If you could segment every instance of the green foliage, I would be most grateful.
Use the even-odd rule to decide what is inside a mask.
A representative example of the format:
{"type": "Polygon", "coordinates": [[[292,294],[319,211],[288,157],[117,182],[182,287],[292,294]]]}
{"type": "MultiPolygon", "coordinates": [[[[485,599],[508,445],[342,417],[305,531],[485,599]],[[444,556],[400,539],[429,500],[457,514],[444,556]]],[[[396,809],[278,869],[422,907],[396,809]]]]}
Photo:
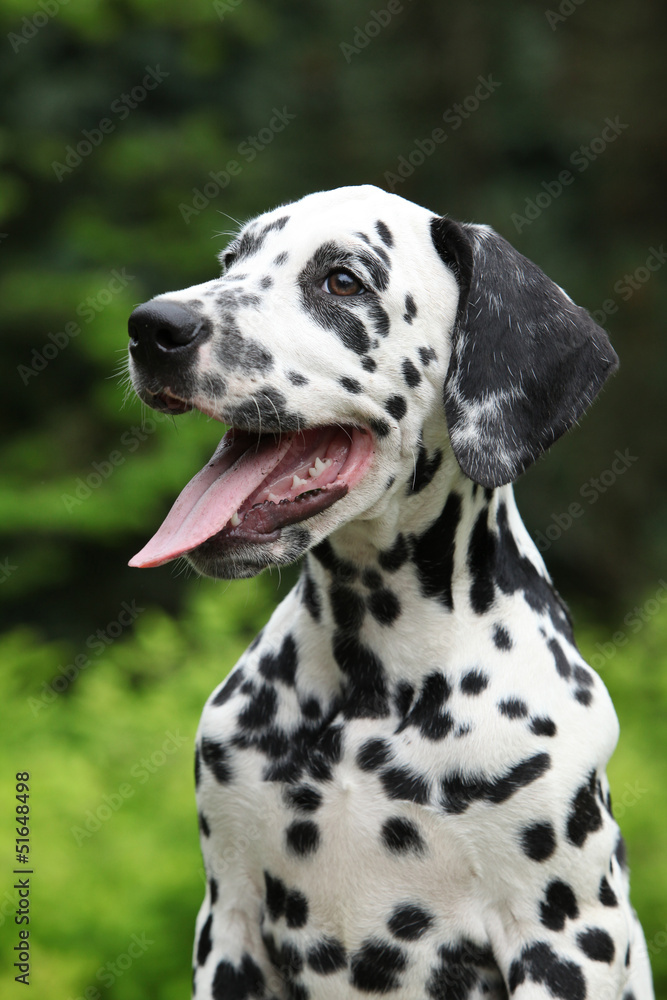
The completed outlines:
{"type": "MultiPolygon", "coordinates": [[[[269,577],[228,586],[202,583],[180,621],[175,621],[157,609],[139,609],[132,635],[119,638],[98,654],[91,645],[75,651],[57,643],[46,644],[24,628],[7,633],[0,645],[0,730],[4,735],[0,764],[3,803],[13,802],[13,776],[18,771],[30,771],[32,897],[31,945],[33,949],[32,988],[35,996],[77,997],[93,986],[108,1000],[150,997],[173,1000],[187,995],[194,919],[203,894],[203,869],[199,849],[192,775],[194,734],[203,703],[214,686],[223,679],[271,608],[276,588],[269,577]],[[69,685],[64,677],[79,652],[89,659],[69,685]],[[129,954],[140,952],[123,974],[123,964],[134,934],[139,937],[129,954]]],[[[0,975],[0,993],[6,996],[15,973],[6,961],[18,929],[13,925],[14,895],[3,871],[3,969],[0,975]]],[[[13,843],[15,825],[10,810],[3,809],[0,836],[5,846],[13,843]]]]}

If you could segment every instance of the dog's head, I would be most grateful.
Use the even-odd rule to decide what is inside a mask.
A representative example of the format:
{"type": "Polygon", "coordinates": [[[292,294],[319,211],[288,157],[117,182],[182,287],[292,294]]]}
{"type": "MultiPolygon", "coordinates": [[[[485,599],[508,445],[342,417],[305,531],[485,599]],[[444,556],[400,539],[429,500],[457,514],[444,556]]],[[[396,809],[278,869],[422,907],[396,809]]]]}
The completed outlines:
{"type": "Polygon", "coordinates": [[[184,489],[160,530],[130,565],[155,566],[183,555],[202,573],[224,577],[253,575],[268,565],[290,562],[341,526],[357,519],[373,522],[399,501],[416,504],[415,474],[421,462],[420,486],[428,485],[440,465],[458,469],[475,482],[491,488],[511,482],[582,415],[618,362],[605,333],[552,281],[488,227],[460,224],[373,187],[363,186],[318,193],[259,217],[245,226],[222,255],[223,276],[203,284],[159,296],[136,308],[130,319],[130,370],[137,395],[152,408],[177,414],[196,408],[231,426],[210,462],[184,489]]]}

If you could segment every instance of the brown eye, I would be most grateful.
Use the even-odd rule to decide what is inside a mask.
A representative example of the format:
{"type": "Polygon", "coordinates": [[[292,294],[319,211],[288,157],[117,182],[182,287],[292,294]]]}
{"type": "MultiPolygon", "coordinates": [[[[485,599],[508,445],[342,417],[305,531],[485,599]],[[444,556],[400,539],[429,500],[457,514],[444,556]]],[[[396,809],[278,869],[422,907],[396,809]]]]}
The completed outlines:
{"type": "Polygon", "coordinates": [[[333,272],[325,279],[322,287],[324,291],[337,296],[350,296],[362,294],[366,290],[361,282],[350,273],[343,271],[333,272]]]}

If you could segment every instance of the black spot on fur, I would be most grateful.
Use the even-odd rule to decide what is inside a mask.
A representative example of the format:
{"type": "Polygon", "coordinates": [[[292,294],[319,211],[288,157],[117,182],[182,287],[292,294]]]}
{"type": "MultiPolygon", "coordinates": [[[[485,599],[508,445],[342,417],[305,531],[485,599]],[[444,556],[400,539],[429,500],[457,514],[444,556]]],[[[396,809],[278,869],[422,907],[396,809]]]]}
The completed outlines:
{"type": "Polygon", "coordinates": [[[211,927],[214,916],[210,913],[202,928],[199,938],[197,948],[197,964],[201,966],[205,964],[212,947],[211,932],[211,927]]]}
{"type": "Polygon", "coordinates": [[[391,396],[385,401],[384,406],[385,409],[395,420],[399,421],[404,417],[407,411],[407,402],[403,396],[397,394],[391,396]]]}
{"type": "Polygon", "coordinates": [[[553,737],[557,733],[557,728],[553,720],[547,717],[535,717],[531,719],[530,726],[531,731],[536,735],[541,736],[553,737]]]}
{"type": "Polygon", "coordinates": [[[284,795],[288,804],[297,810],[302,812],[311,813],[318,809],[322,801],[322,795],[318,790],[311,786],[307,785],[300,785],[296,786],[290,786],[285,789],[284,795]]]}
{"type": "Polygon", "coordinates": [[[602,816],[595,797],[595,771],[590,774],[588,783],[579,788],[572,802],[567,822],[567,835],[569,840],[578,847],[583,846],[589,834],[596,832],[602,825],[602,816]]]}
{"type": "Polygon", "coordinates": [[[473,610],[478,614],[485,614],[490,609],[495,597],[494,574],[496,558],[496,538],[488,527],[489,509],[487,506],[479,513],[470,536],[467,557],[467,562],[472,580],[470,591],[470,600],[473,610]]]}
{"type": "Polygon", "coordinates": [[[319,845],[320,837],[319,829],[315,823],[311,821],[295,821],[287,827],[285,832],[286,842],[288,847],[293,854],[303,857],[308,856],[316,851],[319,845]]]}
{"type": "Polygon", "coordinates": [[[303,927],[307,923],[309,907],[306,896],[298,890],[293,889],[286,892],[285,903],[285,915],[286,923],[289,928],[295,929],[303,927]]]}
{"type": "Polygon", "coordinates": [[[355,633],[361,626],[365,615],[366,607],[363,597],[354,589],[335,582],[331,588],[329,594],[333,618],[338,629],[355,633]]]}
{"type": "Polygon", "coordinates": [[[591,960],[610,964],[614,961],[615,949],[612,938],[606,930],[599,928],[588,928],[577,935],[577,943],[586,956],[591,960]]]}
{"type": "Polygon", "coordinates": [[[274,359],[272,354],[258,341],[243,334],[238,326],[234,313],[228,310],[223,310],[220,315],[221,333],[212,343],[213,351],[216,358],[225,372],[240,370],[244,372],[257,372],[261,374],[267,374],[274,366],[274,359]]]}
{"type": "Polygon", "coordinates": [[[512,594],[520,590],[529,607],[534,611],[549,614],[553,627],[564,636],[574,646],[574,639],[571,620],[566,606],[547,579],[541,575],[533,564],[527,557],[520,554],[509,525],[506,503],[502,502],[498,505],[497,522],[499,531],[496,566],[496,582],[505,594],[512,594]]]}
{"type": "Polygon", "coordinates": [[[571,666],[559,643],[555,638],[551,638],[547,645],[554,658],[556,669],[560,676],[567,680],[571,675],[571,666]]]}
{"type": "Polygon", "coordinates": [[[311,616],[315,621],[319,622],[321,617],[321,605],[319,591],[314,581],[306,566],[303,572],[303,580],[302,599],[311,616]]]}
{"type": "Polygon", "coordinates": [[[453,727],[454,721],[450,713],[443,709],[444,703],[449,699],[451,692],[450,684],[441,672],[433,672],[425,678],[419,696],[410,711],[396,731],[401,731],[409,725],[413,725],[419,728],[422,736],[430,740],[438,740],[447,736],[453,727]]]}
{"type": "Polygon", "coordinates": [[[265,984],[263,975],[259,967],[249,955],[245,954],[242,959],[240,967],[236,967],[226,960],[220,961],[217,966],[212,985],[212,1000],[246,1000],[263,996],[265,984]]]}
{"type": "Polygon", "coordinates": [[[424,446],[420,444],[418,454],[416,459],[412,476],[408,481],[407,488],[408,494],[417,494],[430,484],[441,465],[442,459],[442,451],[438,448],[429,456],[424,446]]]}
{"type": "Polygon", "coordinates": [[[304,375],[298,372],[294,371],[287,371],[286,375],[288,379],[292,384],[297,386],[301,386],[305,385],[309,383],[309,379],[304,375]]]}
{"type": "Polygon", "coordinates": [[[372,418],[367,422],[378,438],[384,438],[390,433],[390,427],[385,420],[372,418]]]}
{"type": "Polygon", "coordinates": [[[201,777],[201,759],[199,749],[198,747],[195,748],[194,763],[195,786],[198,787],[200,783],[201,777]]]}
{"type": "Polygon", "coordinates": [[[368,597],[367,601],[369,610],[373,616],[380,624],[388,626],[394,622],[401,612],[401,606],[399,600],[393,592],[384,588],[375,591],[368,597]]]}
{"type": "Polygon", "coordinates": [[[382,568],[389,572],[394,572],[402,567],[409,557],[409,549],[405,537],[399,533],[394,543],[390,549],[381,551],[378,558],[379,563],[382,568]]]}
{"type": "Polygon", "coordinates": [[[297,411],[290,411],[287,407],[287,397],[273,386],[265,385],[246,397],[243,402],[229,407],[226,412],[226,416],[235,427],[281,433],[292,431],[299,431],[307,422],[304,416],[297,411]]]}
{"type": "Polygon", "coordinates": [[[416,565],[422,594],[426,597],[438,599],[446,608],[453,609],[453,602],[451,585],[452,579],[456,530],[461,516],[461,497],[454,493],[450,493],[441,513],[434,523],[420,536],[411,536],[413,559],[416,565]]]}
{"type": "Polygon", "coordinates": [[[512,648],[513,644],[510,634],[503,626],[495,624],[494,629],[493,640],[495,645],[499,650],[506,651],[510,650],[512,648]]]}
{"type": "Polygon", "coordinates": [[[420,853],[424,851],[425,846],[418,828],[414,822],[400,817],[391,817],[383,824],[381,832],[382,839],[386,847],[394,853],[404,853],[411,852],[420,853]]]}
{"type": "Polygon", "coordinates": [[[379,939],[371,938],[362,943],[362,947],[351,957],[351,981],[353,986],[365,993],[388,993],[397,989],[400,984],[399,973],[404,971],[407,965],[407,957],[402,949],[379,939]]]}
{"type": "Polygon", "coordinates": [[[528,708],[525,702],[518,698],[504,699],[498,703],[498,708],[501,714],[510,719],[518,719],[525,718],[528,714],[528,708]]]}
{"type": "Polygon", "coordinates": [[[372,357],[368,356],[364,356],[361,360],[361,364],[364,369],[369,372],[375,371],[377,367],[377,363],[372,357]]]}
{"type": "Polygon", "coordinates": [[[265,898],[268,912],[272,920],[277,920],[284,914],[287,891],[284,883],[278,878],[272,877],[268,872],[264,871],[265,889],[265,898]]]}
{"type": "Polygon", "coordinates": [[[215,878],[210,878],[209,881],[210,899],[210,903],[213,907],[217,901],[218,897],[218,884],[215,878]]]}
{"type": "Polygon", "coordinates": [[[275,687],[263,683],[238,717],[238,724],[245,729],[256,729],[263,728],[269,725],[275,715],[277,708],[277,695],[275,687]]]}
{"type": "Polygon", "coordinates": [[[283,640],[280,650],[276,653],[266,653],[260,659],[258,669],[262,676],[271,681],[280,681],[289,686],[293,686],[298,659],[296,645],[293,637],[289,632],[283,640]]]}
{"type": "Polygon", "coordinates": [[[357,766],[362,770],[367,771],[372,771],[376,770],[391,759],[392,753],[391,745],[387,740],[380,738],[370,738],[363,743],[358,751],[356,759],[357,766]]]}
{"type": "Polygon", "coordinates": [[[426,779],[415,773],[406,767],[396,767],[387,769],[381,773],[380,778],[385,791],[390,799],[408,800],[424,805],[429,799],[429,785],[426,779]]]}
{"type": "Polygon", "coordinates": [[[356,635],[338,631],[333,638],[333,654],[337,664],[346,676],[344,713],[346,718],[372,718],[387,717],[389,710],[385,673],[382,662],[374,651],[359,640],[356,635]]]}
{"type": "MultiPolygon", "coordinates": [[[[403,318],[408,324],[412,324],[414,318],[417,314],[417,307],[411,294],[407,293],[405,300],[405,312],[403,318]]],[[[420,356],[422,350],[427,350],[423,348],[420,348],[420,356]]],[[[424,362],[424,364],[428,364],[428,362],[424,362]]]]}
{"type": "Polygon", "coordinates": [[[547,887],[544,901],[540,905],[540,915],[541,923],[550,930],[561,931],[565,925],[566,919],[576,919],[579,914],[579,910],[576,898],[570,886],[561,880],[552,880],[547,887]]]}
{"type": "Polygon", "coordinates": [[[473,801],[486,801],[497,804],[505,801],[519,790],[541,777],[551,767],[551,759],[548,753],[538,753],[514,766],[504,774],[494,779],[487,778],[479,775],[454,772],[441,780],[441,806],[445,812],[457,814],[463,813],[473,801]]]}
{"type": "Polygon", "coordinates": [[[627,867],[627,850],[625,842],[622,836],[619,834],[615,850],[615,856],[620,866],[624,871],[627,867]]]}
{"type": "Polygon", "coordinates": [[[204,737],[201,742],[201,755],[204,762],[213,773],[217,781],[224,784],[232,779],[232,771],[229,760],[229,749],[224,745],[214,740],[204,737]]]}
{"type": "Polygon", "coordinates": [[[356,380],[347,376],[343,376],[339,378],[339,382],[344,389],[353,394],[357,394],[362,392],[362,385],[356,380]]]}
{"type": "Polygon", "coordinates": [[[614,907],[618,906],[618,900],[605,875],[602,877],[600,884],[598,897],[600,902],[605,906],[610,907],[614,907]]]}
{"type": "Polygon", "coordinates": [[[437,361],[437,355],[434,349],[430,347],[419,347],[418,352],[421,360],[424,367],[428,367],[431,361],[437,361]]]}
{"type": "Polygon", "coordinates": [[[420,384],[422,378],[420,372],[410,359],[404,358],[402,362],[402,373],[404,381],[410,388],[414,388],[420,384]]]}
{"type": "Polygon", "coordinates": [[[490,984],[500,987],[501,977],[490,948],[479,945],[469,939],[463,938],[460,943],[452,946],[441,945],[437,952],[441,964],[433,968],[426,984],[426,995],[433,1000],[468,1000],[474,987],[478,984],[479,990],[474,993],[496,992],[490,984]]]}
{"type": "Polygon", "coordinates": [[[489,681],[487,676],[482,672],[478,670],[470,670],[461,678],[460,687],[463,693],[469,695],[479,695],[488,685],[489,681]]]}
{"type": "Polygon", "coordinates": [[[540,822],[523,828],[520,835],[522,849],[527,856],[537,862],[542,862],[548,859],[554,852],[556,848],[556,838],[553,825],[549,822],[540,822]]]}
{"type": "Polygon", "coordinates": [[[378,234],[387,247],[392,248],[394,244],[394,240],[391,232],[386,224],[382,220],[377,220],[375,226],[378,234]]]}
{"type": "Polygon", "coordinates": [[[342,582],[349,582],[357,577],[358,571],[354,564],[338,557],[335,553],[329,540],[325,539],[312,548],[311,552],[325,568],[342,582]]]}
{"type": "Polygon", "coordinates": [[[422,937],[433,923],[434,917],[421,907],[415,904],[406,903],[396,906],[387,923],[389,929],[394,936],[402,940],[413,941],[422,937]]]}
{"type": "Polygon", "coordinates": [[[377,570],[370,568],[365,570],[362,575],[362,582],[364,586],[371,590],[379,590],[382,586],[382,576],[377,570]]]}
{"type": "Polygon", "coordinates": [[[592,695],[591,691],[585,688],[576,688],[573,693],[575,699],[581,704],[587,707],[591,704],[592,700],[592,695]]]}
{"type": "Polygon", "coordinates": [[[311,969],[320,975],[328,975],[346,966],[346,957],[345,950],[341,942],[331,936],[323,939],[308,950],[307,957],[307,962],[311,969]]]}
{"type": "Polygon", "coordinates": [[[212,705],[216,706],[220,706],[227,702],[231,696],[236,690],[244,678],[244,674],[242,669],[236,669],[229,677],[212,700],[212,705]]]}
{"type": "Polygon", "coordinates": [[[533,982],[546,986],[550,996],[564,1000],[586,1000],[586,983],[580,967],[575,962],[559,958],[550,945],[544,942],[537,942],[523,949],[520,958],[511,964],[508,980],[510,993],[514,993],[518,987],[528,978],[533,982]]]}

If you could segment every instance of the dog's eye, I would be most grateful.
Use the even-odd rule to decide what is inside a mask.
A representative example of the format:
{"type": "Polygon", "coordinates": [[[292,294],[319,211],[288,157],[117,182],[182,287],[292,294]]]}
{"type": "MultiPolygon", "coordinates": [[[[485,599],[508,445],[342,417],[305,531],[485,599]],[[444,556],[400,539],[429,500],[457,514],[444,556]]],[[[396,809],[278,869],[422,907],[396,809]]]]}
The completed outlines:
{"type": "Polygon", "coordinates": [[[351,296],[363,294],[366,290],[361,282],[351,273],[344,271],[337,271],[331,273],[325,280],[321,288],[330,294],[341,296],[351,296]]]}

